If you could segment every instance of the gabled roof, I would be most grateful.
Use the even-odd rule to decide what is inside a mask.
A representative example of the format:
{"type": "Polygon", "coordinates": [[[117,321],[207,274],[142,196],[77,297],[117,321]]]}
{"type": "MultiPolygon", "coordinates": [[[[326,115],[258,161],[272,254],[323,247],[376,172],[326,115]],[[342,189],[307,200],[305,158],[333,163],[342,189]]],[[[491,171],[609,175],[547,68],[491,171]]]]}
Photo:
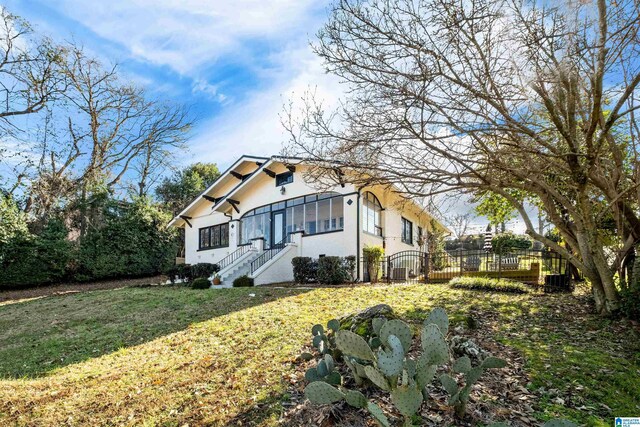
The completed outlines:
{"type": "MultiPolygon", "coordinates": [[[[206,189],[201,193],[186,207],[180,212],[169,222],[168,226],[172,226],[182,219],[181,216],[187,216],[187,214],[191,209],[204,200],[202,196],[210,196],[210,193],[227,178],[237,172],[234,170],[242,164],[248,162],[255,162],[257,166],[255,170],[251,172],[250,176],[254,174],[271,158],[265,157],[243,155],[228,168],[206,189]]],[[[240,181],[237,186],[232,189],[231,192],[235,191],[238,187],[242,185],[246,179],[240,181]]],[[[223,198],[215,204],[219,204],[229,195],[227,194],[222,196],[217,196],[223,198]]]]}
{"type": "Polygon", "coordinates": [[[277,163],[292,164],[295,160],[298,164],[301,160],[281,157],[279,156],[273,156],[270,158],[261,165],[248,177],[231,190],[225,197],[225,198],[218,203],[212,208],[219,208],[223,206],[225,201],[232,199],[234,195],[250,182],[254,180],[256,176],[259,176],[258,172],[262,170],[268,169],[268,166],[277,163]],[[292,160],[294,161],[287,161],[292,160]]]}
{"type": "MultiPolygon", "coordinates": [[[[207,195],[228,176],[233,176],[235,169],[244,162],[254,162],[258,165],[253,171],[245,176],[240,182],[224,195],[216,197],[215,205],[211,209],[219,209],[223,207],[225,202],[232,198],[239,190],[258,176],[260,171],[265,169],[270,165],[274,163],[282,163],[288,165],[295,165],[300,163],[304,163],[304,159],[296,157],[285,157],[276,155],[269,157],[260,157],[243,155],[226,170],[221,174],[219,178],[215,181],[203,192],[196,198],[184,209],[179,214],[174,217],[168,225],[171,226],[182,220],[181,216],[186,216],[186,213],[200,202],[204,200],[203,196],[207,195]]],[[[422,205],[414,200],[410,201],[414,206],[419,207],[439,224],[446,232],[452,233],[447,227],[422,205]]],[[[401,193],[400,189],[395,185],[391,185],[397,192],[401,193]]]]}

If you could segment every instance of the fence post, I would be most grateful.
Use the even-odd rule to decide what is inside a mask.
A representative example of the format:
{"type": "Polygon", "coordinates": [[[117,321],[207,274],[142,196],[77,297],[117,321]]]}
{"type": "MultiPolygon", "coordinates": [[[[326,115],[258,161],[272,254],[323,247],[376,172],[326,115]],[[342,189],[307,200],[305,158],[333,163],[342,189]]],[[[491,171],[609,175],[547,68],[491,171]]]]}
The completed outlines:
{"type": "Polygon", "coordinates": [[[423,265],[424,273],[424,281],[425,283],[429,283],[429,255],[428,253],[424,253],[424,267],[423,265]]]}
{"type": "Polygon", "coordinates": [[[391,260],[390,256],[387,256],[387,262],[386,260],[387,267],[386,272],[387,280],[387,284],[390,284],[391,282],[391,260]]]}
{"type": "Polygon", "coordinates": [[[498,278],[501,279],[502,277],[501,272],[502,274],[502,253],[499,253],[498,256],[498,278]]]}
{"type": "Polygon", "coordinates": [[[463,265],[462,254],[462,250],[459,249],[458,252],[459,263],[460,273],[461,278],[463,275],[463,265]]]}

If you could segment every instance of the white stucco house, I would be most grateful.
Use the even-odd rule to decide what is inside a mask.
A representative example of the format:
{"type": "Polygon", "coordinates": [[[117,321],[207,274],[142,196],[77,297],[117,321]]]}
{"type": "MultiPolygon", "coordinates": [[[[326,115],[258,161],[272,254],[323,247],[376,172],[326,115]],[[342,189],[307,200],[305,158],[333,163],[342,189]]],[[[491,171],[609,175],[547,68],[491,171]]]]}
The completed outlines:
{"type": "Polygon", "coordinates": [[[360,261],[363,247],[375,245],[384,246],[386,255],[412,250],[421,251],[419,244],[429,231],[432,216],[419,204],[402,199],[399,194],[387,188],[359,188],[347,182],[321,192],[305,181],[305,161],[276,156],[266,157],[243,156],[235,162],[208,188],[171,220],[170,226],[185,228],[185,250],[183,263],[192,264],[207,262],[219,264],[223,287],[230,287],[234,278],[246,274],[253,278],[256,285],[293,281],[292,259],[297,256],[319,257],[324,256],[356,256],[358,263],[357,279],[362,280],[365,274],[360,261]]]}

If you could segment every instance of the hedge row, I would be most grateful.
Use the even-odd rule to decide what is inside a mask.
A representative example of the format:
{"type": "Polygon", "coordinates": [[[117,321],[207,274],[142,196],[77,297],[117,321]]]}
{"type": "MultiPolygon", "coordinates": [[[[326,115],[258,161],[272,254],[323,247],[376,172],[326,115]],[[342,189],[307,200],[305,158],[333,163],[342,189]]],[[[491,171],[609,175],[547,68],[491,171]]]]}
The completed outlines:
{"type": "MultiPolygon", "coordinates": [[[[51,219],[38,233],[28,230],[24,217],[18,217],[11,223],[0,223],[0,288],[16,288],[45,285],[65,281],[81,281],[148,276],[161,273],[173,263],[177,249],[176,230],[166,228],[171,216],[142,199],[130,204],[110,204],[105,207],[100,226],[90,226],[82,237],[73,241],[69,241],[69,231],[61,220],[51,219]]],[[[0,210],[2,215],[16,211],[18,207],[5,201],[0,210]]]]}
{"type": "Polygon", "coordinates": [[[212,275],[220,270],[219,266],[217,264],[207,263],[192,264],[194,265],[180,264],[174,265],[169,267],[164,270],[164,274],[168,275],[170,282],[175,283],[178,279],[186,282],[191,282],[197,279],[202,278],[208,279],[212,275]]]}
{"type": "Polygon", "coordinates": [[[356,265],[356,256],[341,257],[333,256],[325,256],[314,260],[309,257],[295,257],[292,261],[294,281],[301,284],[318,282],[324,284],[330,284],[334,285],[349,282],[355,281],[356,265]]]}
{"type": "Polygon", "coordinates": [[[528,286],[523,283],[509,280],[502,279],[475,277],[454,277],[449,283],[452,288],[501,292],[523,294],[531,292],[528,286]]]}

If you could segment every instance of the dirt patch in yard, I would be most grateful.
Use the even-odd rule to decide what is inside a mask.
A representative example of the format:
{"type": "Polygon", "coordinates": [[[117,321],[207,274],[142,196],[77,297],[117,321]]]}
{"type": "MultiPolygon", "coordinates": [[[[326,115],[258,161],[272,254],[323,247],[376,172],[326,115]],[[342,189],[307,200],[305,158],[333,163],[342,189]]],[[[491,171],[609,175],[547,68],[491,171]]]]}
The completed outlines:
{"type": "Polygon", "coordinates": [[[159,275],[150,277],[130,279],[123,279],[102,281],[81,283],[66,283],[54,285],[24,289],[0,291],[0,305],[4,303],[51,296],[97,290],[104,290],[113,289],[136,286],[154,285],[165,282],[167,280],[166,276],[159,275]]]}

